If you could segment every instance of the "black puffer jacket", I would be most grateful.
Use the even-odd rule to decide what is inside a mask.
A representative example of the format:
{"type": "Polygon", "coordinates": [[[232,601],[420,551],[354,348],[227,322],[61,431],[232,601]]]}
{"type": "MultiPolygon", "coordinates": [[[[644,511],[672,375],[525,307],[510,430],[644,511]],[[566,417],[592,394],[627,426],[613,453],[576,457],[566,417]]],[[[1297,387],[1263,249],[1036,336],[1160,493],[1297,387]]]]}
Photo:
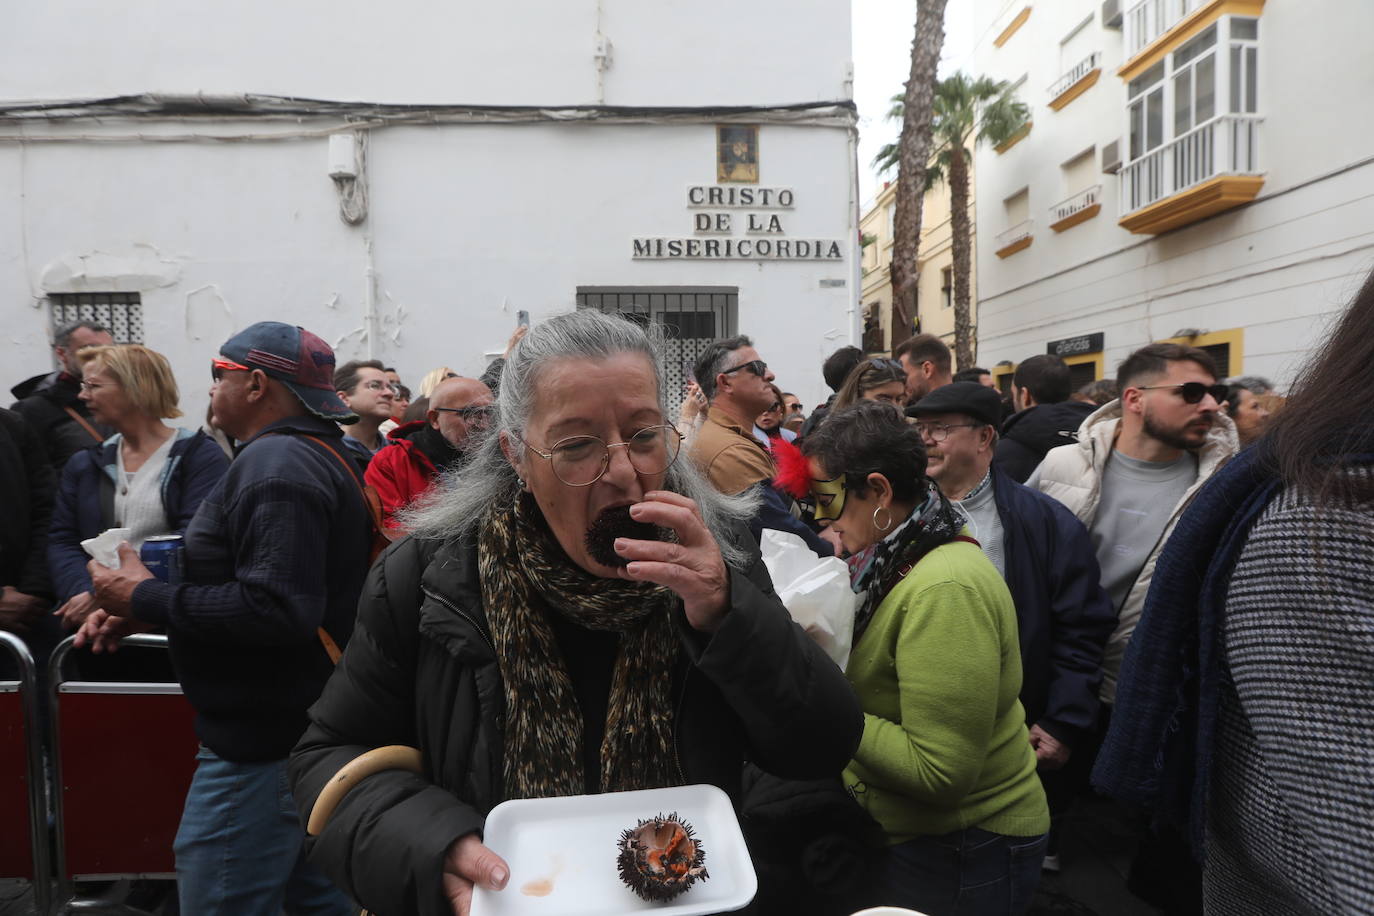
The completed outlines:
{"type": "Polygon", "coordinates": [[[1013,415],[1003,424],[994,456],[996,464],[1017,483],[1024,483],[1039,464],[1050,449],[1075,442],[1077,431],[1083,420],[1097,408],[1094,404],[1066,401],[1060,403],[1036,405],[1013,415]]]}
{"type": "MultiPolygon", "coordinates": [[[[483,828],[485,814],[502,799],[504,692],[478,584],[475,548],[407,538],[392,546],[374,565],[360,602],[359,615],[349,648],[310,714],[311,724],[292,755],[291,774],[297,806],[306,818],[325,783],[347,762],[374,747],[397,744],[420,747],[426,776],[391,770],[369,777],[346,796],[321,835],[307,843],[311,860],[359,903],[378,914],[450,915],[440,878],[444,852],[454,839],[483,828]]],[[[731,609],[720,629],[708,637],[690,630],[680,618],[683,649],[674,677],[676,757],[683,781],[719,785],[738,803],[743,762],[747,759],[784,778],[816,778],[838,773],[856,750],[864,724],[859,704],[843,674],[791,620],[775,594],[756,552],[748,574],[731,572],[731,609]]]]}
{"type": "Polygon", "coordinates": [[[45,451],[35,432],[22,416],[12,411],[0,409],[0,488],[0,503],[5,509],[0,515],[0,585],[11,586],[26,594],[47,598],[53,595],[46,558],[49,525],[56,487],[55,477],[47,462],[45,451]]]}
{"type": "Polygon", "coordinates": [[[46,455],[55,473],[60,475],[68,459],[77,452],[97,444],[110,436],[114,429],[93,422],[85,403],[79,400],[80,380],[63,372],[55,371],[49,374],[32,377],[13,387],[10,391],[18,400],[11,408],[23,416],[35,430],[44,445],[46,455]],[[69,406],[101,435],[99,440],[94,437],[66,412],[69,406]]]}

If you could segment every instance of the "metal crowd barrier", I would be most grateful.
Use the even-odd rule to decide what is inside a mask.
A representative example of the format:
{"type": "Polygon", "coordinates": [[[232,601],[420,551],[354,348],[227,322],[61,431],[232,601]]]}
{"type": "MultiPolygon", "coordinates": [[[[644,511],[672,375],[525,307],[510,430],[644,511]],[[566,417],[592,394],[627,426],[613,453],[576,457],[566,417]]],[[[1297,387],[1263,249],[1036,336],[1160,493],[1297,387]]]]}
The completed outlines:
{"type": "MultiPolygon", "coordinates": [[[[55,866],[59,902],[64,911],[109,906],[95,901],[73,900],[77,881],[175,877],[173,842],[195,766],[198,742],[193,729],[193,712],[177,683],[68,680],[65,666],[74,642],[71,636],[58,645],[50,658],[51,744],[56,849],[55,866]]],[[[133,635],[122,640],[122,646],[166,649],[167,638],[159,635],[133,635]]]]}
{"type": "Polygon", "coordinates": [[[0,681],[0,746],[5,750],[0,755],[0,824],[7,824],[5,840],[0,846],[0,878],[27,881],[31,884],[38,913],[47,914],[51,905],[49,833],[43,769],[41,728],[38,713],[38,687],[34,661],[25,643],[11,633],[0,631],[0,645],[14,658],[20,679],[0,681]],[[14,829],[22,821],[27,821],[27,830],[14,829]]]}

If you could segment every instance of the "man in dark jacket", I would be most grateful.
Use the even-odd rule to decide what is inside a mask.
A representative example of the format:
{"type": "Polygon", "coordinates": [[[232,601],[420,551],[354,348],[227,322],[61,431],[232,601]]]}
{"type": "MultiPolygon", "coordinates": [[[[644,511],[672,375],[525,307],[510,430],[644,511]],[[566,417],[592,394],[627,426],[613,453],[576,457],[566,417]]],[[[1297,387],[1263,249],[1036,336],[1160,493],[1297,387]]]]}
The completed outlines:
{"type": "Polygon", "coordinates": [[[998,467],[1017,483],[1024,483],[1050,449],[1072,443],[1083,420],[1095,409],[1095,405],[1068,400],[1073,390],[1069,367],[1057,356],[1045,354],[1031,357],[1019,364],[1013,375],[1012,398],[1016,413],[1003,423],[994,458],[998,467]]]}
{"type": "Polygon", "coordinates": [[[439,473],[459,468],[465,462],[477,433],[485,429],[492,410],[492,393],[483,382],[470,378],[457,377],[443,380],[431,393],[426,417],[394,428],[387,438],[391,447],[383,449],[369,463],[365,475],[365,481],[377,491],[388,527],[396,527],[394,515],[428,490],[439,473]]]}
{"type": "Polygon", "coordinates": [[[42,445],[34,431],[20,414],[0,408],[0,503],[5,508],[0,518],[0,628],[25,638],[36,655],[56,641],[57,626],[46,614],[52,603],[52,591],[45,557],[48,528],[54,494],[54,478],[42,445]]]}
{"type": "Polygon", "coordinates": [[[1114,611],[1099,583],[1100,573],[1087,529],[1058,502],[1017,483],[992,465],[1000,400],[995,390],[970,382],[959,382],[933,391],[913,407],[928,450],[928,473],[969,521],[969,529],[1005,579],[1016,606],[1023,671],[1021,698],[1041,769],[1057,769],[1067,763],[1074,744],[1096,725],[1103,648],[1116,623],[1114,611]]]}
{"type": "Polygon", "coordinates": [[[306,713],[333,669],[332,659],[350,636],[359,592],[368,567],[370,524],[358,479],[336,425],[353,417],[333,391],[334,354],[326,343],[306,330],[275,322],[259,322],[229,339],[213,362],[212,410],[215,424],[245,444],[218,488],[205,499],[185,533],[186,583],[176,587],[153,578],[126,544],[118,570],[89,567],[100,606],[81,631],[100,648],[132,623],[166,625],[174,664],[193,709],[202,746],[175,845],[181,911],[188,913],[354,913],[345,897],[302,859],[302,831],[292,812],[285,758],[306,725],[306,713]]]}
{"type": "Polygon", "coordinates": [[[32,377],[12,388],[12,393],[18,400],[11,408],[24,416],[38,434],[53,470],[59,474],[72,454],[104,440],[114,431],[92,421],[87,407],[80,399],[82,369],[76,354],[82,347],[110,345],[115,342],[109,330],[92,321],[79,321],[59,327],[54,335],[54,352],[60,369],[32,377]]]}

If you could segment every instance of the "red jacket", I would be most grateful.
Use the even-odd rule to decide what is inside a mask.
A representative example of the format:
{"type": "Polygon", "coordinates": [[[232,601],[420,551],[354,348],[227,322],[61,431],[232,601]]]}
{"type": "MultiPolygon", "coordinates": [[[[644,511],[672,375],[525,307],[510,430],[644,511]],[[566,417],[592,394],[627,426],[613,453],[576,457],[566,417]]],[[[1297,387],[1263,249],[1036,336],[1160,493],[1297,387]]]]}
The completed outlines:
{"type": "Polygon", "coordinates": [[[399,528],[393,517],[396,511],[406,506],[428,489],[437,474],[436,466],[409,437],[426,426],[426,421],[422,419],[396,427],[388,436],[388,445],[376,453],[369,464],[365,474],[365,482],[375,488],[380,497],[387,526],[391,528],[399,528]]]}

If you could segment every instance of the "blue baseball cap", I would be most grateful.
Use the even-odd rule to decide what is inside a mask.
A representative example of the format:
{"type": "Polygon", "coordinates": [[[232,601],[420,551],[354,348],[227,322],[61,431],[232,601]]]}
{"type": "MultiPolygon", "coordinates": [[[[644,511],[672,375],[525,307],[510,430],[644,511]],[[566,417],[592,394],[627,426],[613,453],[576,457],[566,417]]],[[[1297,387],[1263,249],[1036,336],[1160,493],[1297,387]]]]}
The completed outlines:
{"type": "Polygon", "coordinates": [[[300,327],[279,322],[266,321],[256,323],[231,337],[220,349],[221,356],[250,368],[258,369],[287,386],[312,414],[344,425],[354,423],[358,418],[338,396],[334,386],[335,356],[331,347],[316,335],[300,327]]]}

